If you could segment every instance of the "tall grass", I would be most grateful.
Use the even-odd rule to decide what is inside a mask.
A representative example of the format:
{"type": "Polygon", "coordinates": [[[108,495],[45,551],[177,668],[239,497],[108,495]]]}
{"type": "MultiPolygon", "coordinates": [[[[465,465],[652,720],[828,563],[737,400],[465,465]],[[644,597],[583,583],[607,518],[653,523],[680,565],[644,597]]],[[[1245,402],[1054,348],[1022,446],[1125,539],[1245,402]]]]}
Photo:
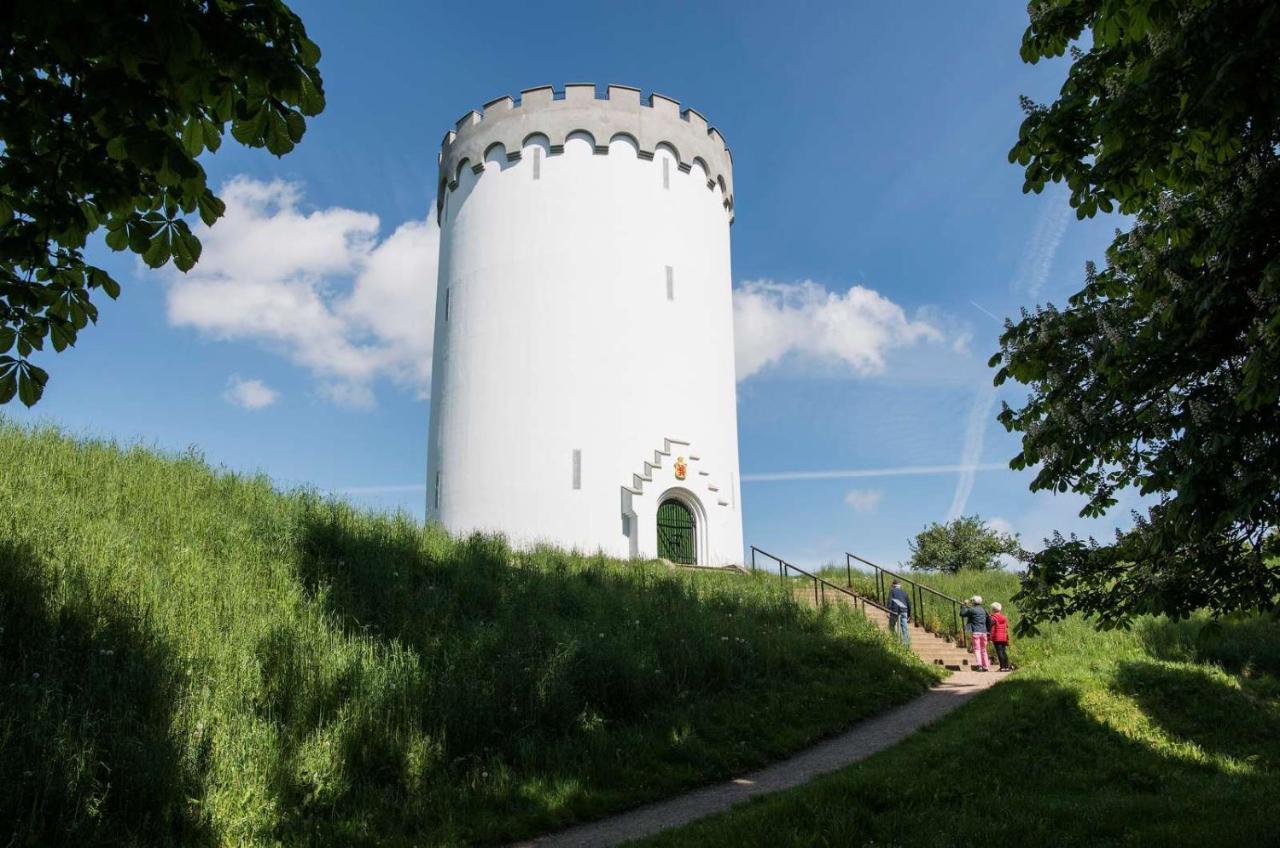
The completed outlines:
{"type": "Polygon", "coordinates": [[[281,494],[264,478],[215,472],[195,454],[174,457],[0,424],[0,787],[0,844],[448,844],[501,841],[634,804],[768,760],[919,693],[934,674],[847,610],[805,610],[769,579],[686,572],[546,549],[515,552],[499,537],[454,538],[401,517],[371,515],[304,491],[281,494]]]}

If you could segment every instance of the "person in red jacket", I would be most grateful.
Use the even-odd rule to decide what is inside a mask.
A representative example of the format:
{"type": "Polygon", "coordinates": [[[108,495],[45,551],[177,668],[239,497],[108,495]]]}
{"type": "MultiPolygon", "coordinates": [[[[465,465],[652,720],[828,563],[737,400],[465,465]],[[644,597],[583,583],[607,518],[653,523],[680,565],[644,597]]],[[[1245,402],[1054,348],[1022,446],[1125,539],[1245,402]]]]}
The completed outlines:
{"type": "Polygon", "coordinates": [[[995,648],[999,662],[999,671],[1007,672],[1012,670],[1008,657],[1007,651],[1009,640],[1009,626],[1008,619],[1002,612],[1002,606],[999,602],[991,604],[991,638],[995,648]]]}

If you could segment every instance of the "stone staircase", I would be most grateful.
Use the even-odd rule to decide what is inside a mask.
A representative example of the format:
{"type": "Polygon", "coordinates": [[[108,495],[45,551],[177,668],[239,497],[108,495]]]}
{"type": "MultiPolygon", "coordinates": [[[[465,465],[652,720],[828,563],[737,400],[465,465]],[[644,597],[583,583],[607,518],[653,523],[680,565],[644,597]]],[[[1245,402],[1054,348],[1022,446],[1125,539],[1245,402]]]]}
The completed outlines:
{"type": "MultiPolygon", "coordinates": [[[[817,574],[812,573],[753,545],[750,549],[750,567],[752,571],[761,570],[761,559],[766,569],[776,568],[780,579],[792,582],[794,596],[799,602],[815,607],[827,604],[842,604],[862,613],[885,632],[889,630],[889,610],[873,598],[859,593],[849,585],[841,586],[817,574]]],[[[967,649],[946,636],[929,631],[912,620],[910,627],[911,640],[910,648],[922,661],[956,671],[967,670],[970,666],[970,655],[967,649]]],[[[921,604],[913,601],[913,609],[920,609],[921,604]]],[[[890,633],[891,637],[896,638],[898,634],[890,633]]]]}
{"type": "MultiPolygon", "coordinates": [[[[969,670],[973,655],[961,645],[925,629],[913,621],[910,625],[911,650],[925,663],[942,666],[953,671],[969,670]]],[[[883,631],[889,632],[888,610],[873,601],[842,587],[833,588],[823,587],[815,603],[815,593],[811,586],[792,590],[797,600],[810,606],[825,604],[840,604],[851,607],[863,613],[873,623],[883,631]]],[[[899,635],[895,632],[888,635],[896,639],[899,635]]]]}

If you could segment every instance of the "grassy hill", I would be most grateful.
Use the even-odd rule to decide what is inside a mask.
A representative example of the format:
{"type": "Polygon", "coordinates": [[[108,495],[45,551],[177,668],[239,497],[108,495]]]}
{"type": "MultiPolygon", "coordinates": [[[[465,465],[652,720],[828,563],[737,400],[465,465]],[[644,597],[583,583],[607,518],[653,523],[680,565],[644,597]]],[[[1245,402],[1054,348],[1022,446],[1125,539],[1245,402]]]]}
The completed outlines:
{"type": "Polygon", "coordinates": [[[368,514],[307,492],[280,493],[266,479],[214,472],[196,454],[173,457],[0,424],[0,845],[288,844],[397,845],[501,841],[634,804],[759,764],[918,694],[935,674],[890,644],[867,622],[842,610],[813,611],[797,606],[773,579],[687,572],[547,550],[514,552],[498,537],[455,540],[405,519],[368,514]]]}
{"type": "MultiPolygon", "coordinates": [[[[1275,844],[1280,810],[1280,621],[1244,616],[1216,624],[1145,619],[1131,630],[1100,633],[1078,619],[1046,627],[1039,637],[1014,641],[1012,653],[1021,670],[932,728],[883,753],[827,778],[651,840],[652,846],[782,846],[907,845],[917,846],[1004,845],[1202,845],[1225,841],[1245,845],[1275,844]]],[[[936,582],[950,593],[1008,600],[997,575],[983,576],[974,588],[968,575],[936,582]]]]}

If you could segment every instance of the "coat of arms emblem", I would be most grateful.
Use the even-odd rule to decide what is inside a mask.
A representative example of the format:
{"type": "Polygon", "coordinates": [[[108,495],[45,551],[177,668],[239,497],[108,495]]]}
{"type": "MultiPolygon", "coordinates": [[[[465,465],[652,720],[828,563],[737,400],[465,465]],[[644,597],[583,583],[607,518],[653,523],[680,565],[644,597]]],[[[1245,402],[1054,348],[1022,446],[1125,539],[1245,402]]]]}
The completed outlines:
{"type": "Polygon", "coordinates": [[[687,473],[687,465],[684,457],[681,456],[676,458],[674,466],[675,478],[678,480],[685,480],[687,473]]]}

